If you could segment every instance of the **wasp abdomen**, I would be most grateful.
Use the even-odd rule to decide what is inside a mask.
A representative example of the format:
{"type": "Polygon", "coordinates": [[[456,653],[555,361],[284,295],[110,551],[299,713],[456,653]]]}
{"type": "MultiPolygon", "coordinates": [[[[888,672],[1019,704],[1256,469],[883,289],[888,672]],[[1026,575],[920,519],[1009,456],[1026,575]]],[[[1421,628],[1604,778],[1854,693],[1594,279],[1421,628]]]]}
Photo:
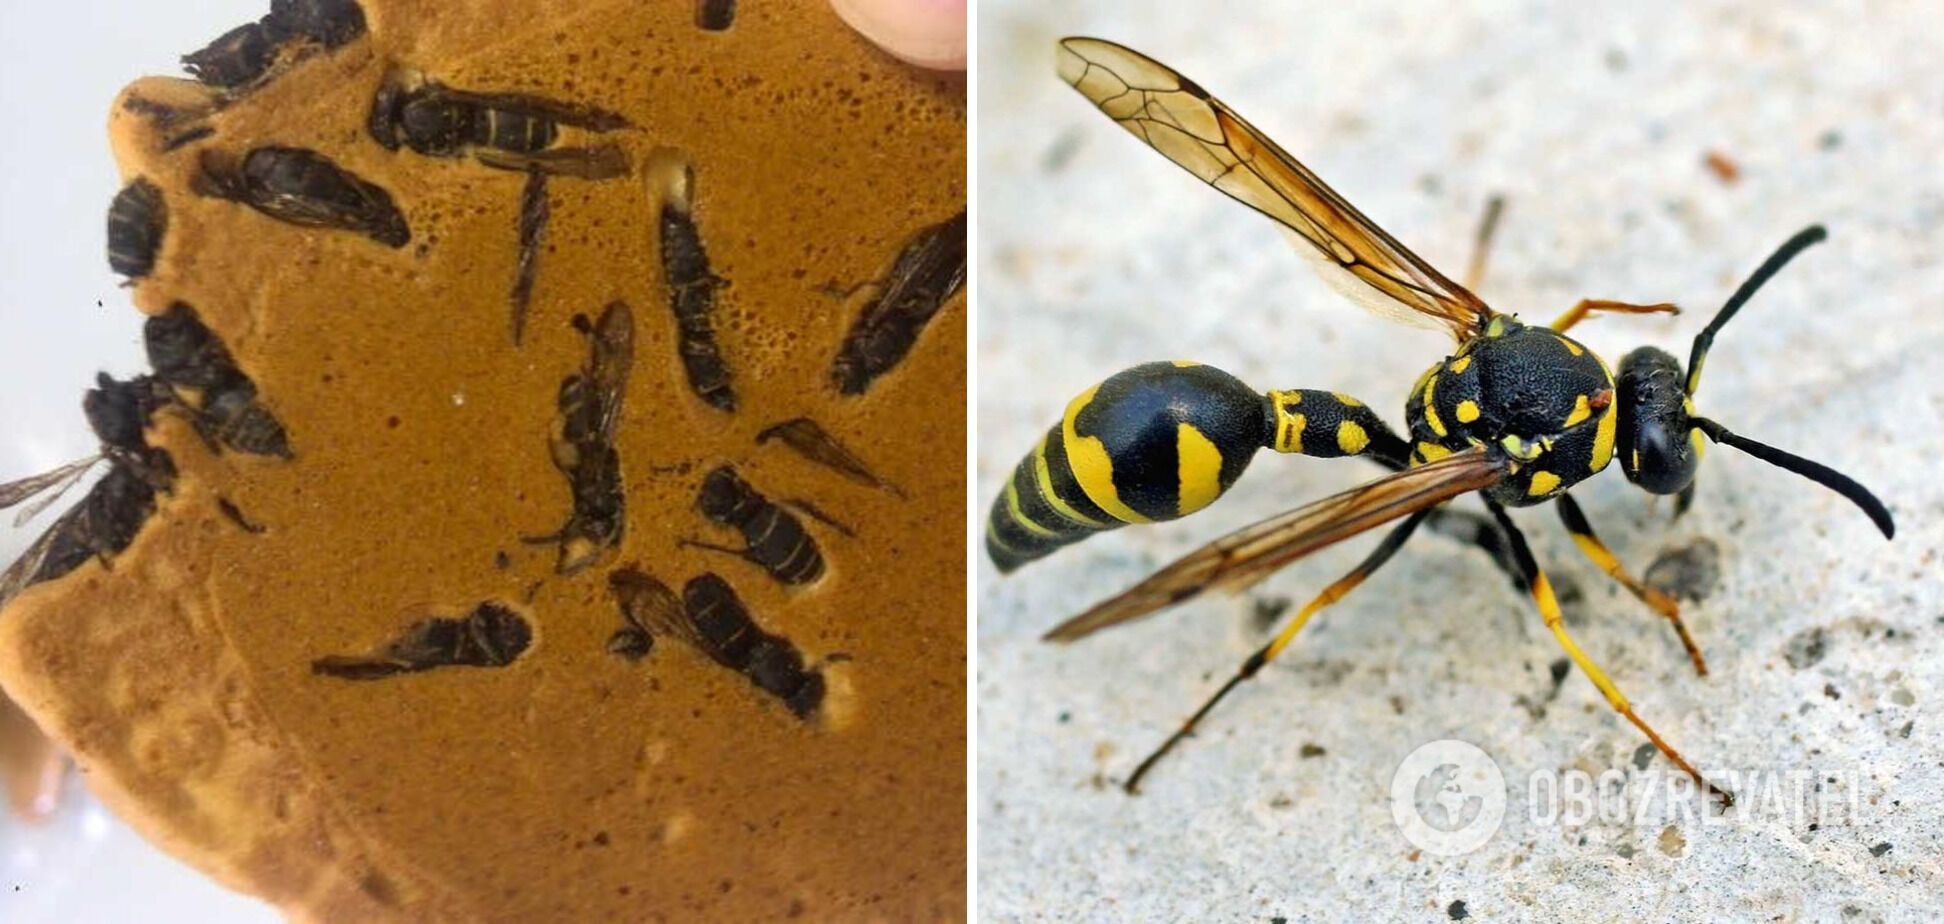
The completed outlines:
{"type": "Polygon", "coordinates": [[[1185,362],[1155,362],[1133,367],[1082,393],[1069,404],[1063,419],[1018,466],[988,517],[987,549],[1003,572],[1097,532],[1126,524],[1174,519],[1201,510],[1232,485],[1269,434],[1270,414],[1266,399],[1230,374],[1208,366],[1185,362]]]}

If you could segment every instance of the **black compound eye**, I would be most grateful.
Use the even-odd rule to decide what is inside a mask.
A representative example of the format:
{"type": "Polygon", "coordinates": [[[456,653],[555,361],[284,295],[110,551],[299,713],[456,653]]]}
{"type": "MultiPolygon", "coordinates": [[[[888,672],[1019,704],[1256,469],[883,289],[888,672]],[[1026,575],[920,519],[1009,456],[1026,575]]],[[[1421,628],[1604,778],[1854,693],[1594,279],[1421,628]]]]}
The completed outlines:
{"type": "Polygon", "coordinates": [[[1643,420],[1635,435],[1632,454],[1622,462],[1629,477],[1643,488],[1653,493],[1668,494],[1680,491],[1693,480],[1699,462],[1685,426],[1678,431],[1661,420],[1643,420]]]}

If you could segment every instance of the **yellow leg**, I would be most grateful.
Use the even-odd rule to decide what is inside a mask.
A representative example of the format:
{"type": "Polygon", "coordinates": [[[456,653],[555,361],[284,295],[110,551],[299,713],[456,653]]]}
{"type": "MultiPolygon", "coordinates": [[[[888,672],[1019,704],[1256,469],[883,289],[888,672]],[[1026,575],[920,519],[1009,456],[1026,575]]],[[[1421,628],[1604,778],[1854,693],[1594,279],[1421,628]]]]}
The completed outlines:
{"type": "Polygon", "coordinates": [[[1488,500],[1487,504],[1510,540],[1515,557],[1529,582],[1529,590],[1546,626],[1569,657],[1599,690],[1613,708],[1645,735],[1661,753],[1708,791],[1720,797],[1725,805],[1733,805],[1733,795],[1709,782],[1677,751],[1635,713],[1629,701],[1590,657],[1578,645],[1566,630],[1556,597],[1547,576],[1539,568],[1524,537],[1500,505],[1488,500]]]}
{"type": "Polygon", "coordinates": [[[1639,599],[1671,622],[1699,675],[1706,676],[1707,670],[1704,658],[1681,618],[1677,602],[1662,592],[1645,584],[1628,572],[1610,549],[1597,537],[1578,504],[1568,495],[1562,495],[1556,502],[1563,521],[1576,544],[1585,555],[1639,599]]]}
{"type": "Polygon", "coordinates": [[[1246,659],[1236,673],[1212,696],[1168,739],[1137,766],[1123,786],[1129,794],[1137,793],[1140,781],[1159,759],[1192,733],[1197,724],[1235,687],[1252,677],[1286,648],[1314,614],[1343,598],[1390,558],[1428,515],[1428,511],[1421,511],[1405,520],[1392,530],[1372,553],[1351,572],[1330,585],[1302,608],[1269,643],[1246,659]]]}
{"type": "Polygon", "coordinates": [[[1616,301],[1595,299],[1583,299],[1553,322],[1551,326],[1555,331],[1564,332],[1595,311],[1637,314],[1659,313],[1678,314],[1680,309],[1672,303],[1636,304],[1616,301]]]}

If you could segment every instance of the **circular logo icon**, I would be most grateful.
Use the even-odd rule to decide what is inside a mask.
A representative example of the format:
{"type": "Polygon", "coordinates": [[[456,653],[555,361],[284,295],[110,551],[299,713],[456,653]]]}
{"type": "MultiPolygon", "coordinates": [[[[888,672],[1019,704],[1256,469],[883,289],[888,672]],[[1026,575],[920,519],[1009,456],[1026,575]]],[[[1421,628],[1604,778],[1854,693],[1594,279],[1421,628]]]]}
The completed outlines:
{"type": "Polygon", "coordinates": [[[1468,854],[1486,843],[1499,829],[1506,810],[1505,780],[1497,763],[1481,749],[1465,741],[1443,739],[1418,747],[1402,761],[1391,781],[1390,794],[1393,819],[1407,840],[1420,849],[1443,857],[1468,854]]]}

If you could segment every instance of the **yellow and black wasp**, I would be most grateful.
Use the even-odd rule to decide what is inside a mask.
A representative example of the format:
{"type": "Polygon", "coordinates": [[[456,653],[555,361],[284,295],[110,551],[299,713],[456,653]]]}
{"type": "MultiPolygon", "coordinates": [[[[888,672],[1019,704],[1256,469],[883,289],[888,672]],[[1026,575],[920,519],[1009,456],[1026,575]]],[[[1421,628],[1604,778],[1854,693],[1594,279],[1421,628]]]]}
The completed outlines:
{"type": "Polygon", "coordinates": [[[1653,494],[1676,494],[1685,509],[1706,441],[1728,445],[1836,491],[1862,509],[1888,538],[1895,532],[1890,513],[1867,489],[1832,469],[1733,433],[1695,410],[1692,400],[1711,341],[1757,289],[1798,253],[1827,236],[1819,226],[1797,233],[1755,271],[1695,340],[1686,368],[1665,351],[1645,346],[1622,357],[1617,378],[1604,361],[1565,333],[1591,312],[1673,312],[1675,307],[1585,299],[1548,326],[1529,325],[1495,311],[1384,232],[1294,158],[1194,82],[1138,52],[1095,38],[1069,38],[1059,42],[1059,75],[1124,129],[1213,187],[1283,225],[1332,286],[1366,308],[1432,321],[1450,332],[1456,348],[1420,375],[1404,409],[1409,429],[1401,436],[1363,403],[1343,393],[1309,389],[1257,391],[1226,372],[1190,361],[1136,365],[1081,393],[1012,474],[988,518],[985,548],[1003,573],[1100,531],[1185,516],[1207,506],[1231,486],[1260,448],[1321,457],[1366,456],[1394,473],[1232,533],[1182,558],[1134,587],[1055,627],[1046,638],[1064,642],[1159,611],[1215,588],[1237,592],[1317,549],[1403,518],[1356,568],[1311,600],[1128,777],[1128,791],[1229,692],[1281,653],[1316,612],[1342,598],[1391,557],[1438,507],[1462,494],[1478,492],[1504,536],[1512,565],[1557,641],[1611,704],[1678,767],[1727,800],[1635,712],[1626,697],[1566,631],[1552,587],[1506,509],[1554,501],[1574,541],[1596,564],[1672,622],[1700,673],[1706,666],[1671,600],[1633,577],[1601,542],[1568,491],[1618,458],[1626,478],[1653,494]]]}

